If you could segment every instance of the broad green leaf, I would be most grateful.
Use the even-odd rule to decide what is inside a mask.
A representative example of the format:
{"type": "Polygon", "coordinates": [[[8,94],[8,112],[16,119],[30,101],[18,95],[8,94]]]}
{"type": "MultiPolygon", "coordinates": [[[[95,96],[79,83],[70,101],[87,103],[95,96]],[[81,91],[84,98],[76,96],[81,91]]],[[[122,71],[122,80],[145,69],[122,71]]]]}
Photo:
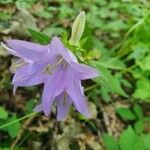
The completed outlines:
{"type": "Polygon", "coordinates": [[[107,150],[119,150],[119,146],[115,138],[114,137],[107,134],[104,134],[103,137],[104,142],[107,150]]]}
{"type": "Polygon", "coordinates": [[[149,55],[145,57],[144,58],[139,64],[142,70],[147,71],[147,70],[150,71],[150,55],[149,55]]]}
{"type": "Polygon", "coordinates": [[[120,147],[121,150],[134,150],[132,149],[136,150],[134,148],[137,138],[137,136],[132,128],[132,127],[129,126],[122,134],[119,141],[120,147]]]}
{"type": "Polygon", "coordinates": [[[25,110],[26,114],[28,114],[32,112],[34,108],[34,99],[32,99],[28,101],[27,102],[25,106],[25,110]]]}
{"type": "Polygon", "coordinates": [[[137,121],[134,125],[134,128],[137,134],[142,134],[142,133],[144,129],[144,122],[141,120],[137,121]]]}
{"type": "Polygon", "coordinates": [[[141,141],[142,139],[143,143],[144,150],[150,150],[150,134],[145,134],[141,136],[141,141]]]}
{"type": "Polygon", "coordinates": [[[2,119],[6,120],[8,117],[8,113],[4,108],[0,106],[0,119],[2,119]]]}
{"type": "Polygon", "coordinates": [[[121,82],[120,79],[119,79],[115,76],[113,76],[109,70],[104,66],[98,62],[93,61],[91,62],[90,63],[90,64],[99,70],[101,76],[99,77],[101,78],[97,78],[95,81],[102,86],[107,86],[110,92],[119,94],[123,96],[128,97],[127,95],[123,90],[121,86],[121,82]]]}
{"type": "Polygon", "coordinates": [[[124,62],[119,59],[116,57],[112,58],[108,58],[108,60],[106,60],[99,62],[99,63],[107,68],[112,69],[116,69],[120,70],[125,68],[125,66],[124,62]]]}
{"type": "Polygon", "coordinates": [[[128,108],[118,108],[116,111],[119,116],[124,120],[135,120],[136,118],[135,114],[128,108]]]}
{"type": "Polygon", "coordinates": [[[149,80],[145,78],[143,78],[139,79],[136,83],[136,89],[134,93],[133,92],[133,97],[136,98],[144,100],[146,100],[150,98],[150,81],[149,80]]]}
{"type": "MultiPolygon", "coordinates": [[[[2,129],[4,130],[8,132],[8,134],[12,137],[10,138],[15,138],[19,132],[21,127],[21,124],[18,122],[17,122],[13,124],[2,129]]],[[[16,114],[12,114],[14,115],[12,117],[8,119],[8,122],[11,122],[17,119],[16,114]]]]}
{"type": "Polygon", "coordinates": [[[32,29],[28,28],[29,33],[31,34],[32,38],[41,44],[49,44],[51,39],[49,36],[44,33],[37,31],[36,31],[32,29]]]}
{"type": "Polygon", "coordinates": [[[141,107],[139,106],[141,105],[135,104],[134,107],[134,111],[138,118],[141,119],[142,119],[143,115],[143,112],[141,107]]]}

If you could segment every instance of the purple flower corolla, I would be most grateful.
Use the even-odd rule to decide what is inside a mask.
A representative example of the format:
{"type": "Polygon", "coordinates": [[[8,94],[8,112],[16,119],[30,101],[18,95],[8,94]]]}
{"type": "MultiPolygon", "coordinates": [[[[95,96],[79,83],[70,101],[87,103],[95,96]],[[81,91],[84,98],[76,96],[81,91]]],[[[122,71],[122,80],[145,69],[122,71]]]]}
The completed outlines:
{"type": "Polygon", "coordinates": [[[39,84],[44,83],[44,89],[42,97],[42,103],[35,108],[35,111],[44,111],[44,114],[48,116],[50,113],[53,104],[57,104],[57,119],[62,120],[66,115],[72,103],[78,111],[85,116],[88,117],[90,116],[86,103],[83,88],[81,85],[81,80],[84,80],[96,77],[100,74],[95,70],[95,69],[86,65],[78,63],[76,58],[73,53],[64,47],[62,42],[58,37],[54,37],[49,45],[45,45],[45,46],[18,40],[11,40],[7,41],[8,48],[4,45],[10,53],[20,58],[16,63],[19,67],[16,67],[15,74],[12,82],[15,88],[19,86],[30,86],[39,84]]]}
{"type": "Polygon", "coordinates": [[[50,47],[50,55],[57,55],[58,62],[54,72],[50,76],[45,84],[43,93],[42,97],[42,101],[40,105],[38,105],[35,109],[35,111],[44,111],[45,115],[49,115],[53,104],[55,103],[57,107],[57,120],[62,120],[66,115],[69,109],[71,104],[73,104],[78,111],[82,114],[87,117],[90,117],[86,103],[84,94],[83,89],[81,85],[81,80],[83,80],[93,78],[98,76],[99,74],[95,69],[86,65],[78,63],[76,58],[70,51],[65,48],[59,38],[55,37],[54,37],[51,42],[50,47]]]}
{"type": "Polygon", "coordinates": [[[13,78],[12,83],[14,86],[14,94],[15,92],[17,87],[20,86],[30,86],[37,85],[43,83],[45,78],[41,71],[45,65],[46,62],[43,60],[45,60],[45,56],[47,56],[47,54],[46,52],[48,51],[49,45],[44,46],[42,45],[36,44],[29,42],[18,40],[7,40],[6,43],[6,45],[2,43],[3,47],[7,49],[9,53],[17,57],[18,57],[18,59],[11,67],[11,72],[15,74],[13,78]]]}

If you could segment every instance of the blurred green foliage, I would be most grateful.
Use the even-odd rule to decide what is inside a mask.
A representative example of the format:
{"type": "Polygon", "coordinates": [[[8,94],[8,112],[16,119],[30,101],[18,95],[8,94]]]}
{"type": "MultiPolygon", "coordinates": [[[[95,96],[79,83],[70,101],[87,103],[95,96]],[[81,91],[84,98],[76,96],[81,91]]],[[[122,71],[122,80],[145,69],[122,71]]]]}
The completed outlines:
{"type": "MultiPolygon", "coordinates": [[[[116,109],[116,115],[125,123],[127,127],[117,140],[113,135],[103,134],[103,141],[107,150],[150,150],[150,134],[144,132],[144,126],[146,122],[150,122],[150,118],[144,113],[140,104],[149,104],[150,100],[150,20],[150,2],[147,0],[112,0],[114,1],[100,0],[66,1],[62,0],[54,1],[44,0],[40,2],[37,0],[0,0],[0,5],[10,8],[14,7],[16,11],[9,9],[0,9],[0,32],[3,36],[0,37],[7,36],[17,37],[22,39],[24,36],[42,44],[47,44],[53,35],[57,35],[61,37],[65,45],[76,54],[80,61],[92,65],[99,70],[101,77],[93,80],[93,82],[86,85],[90,90],[85,90],[89,100],[94,102],[98,109],[100,99],[105,103],[110,104],[119,99],[131,101],[132,103],[131,107],[121,107],[116,109]],[[76,15],[83,9],[86,13],[86,24],[84,32],[80,42],[79,46],[75,46],[69,45],[68,41],[70,37],[71,27],[72,23],[76,15]],[[21,29],[23,23],[28,30],[21,29]],[[22,14],[21,19],[17,17],[17,13],[22,14]],[[30,13],[28,14],[24,13],[23,9],[30,13]],[[90,85],[95,88],[89,88],[90,85]],[[30,21],[27,20],[28,17],[30,21]]],[[[0,54],[2,67],[0,69],[4,73],[0,76],[2,79],[0,82],[0,90],[7,90],[8,93],[11,88],[10,83],[10,77],[8,71],[3,71],[7,68],[9,60],[4,62],[6,55],[1,50],[0,54]]],[[[0,125],[2,125],[18,119],[18,114],[12,110],[10,111],[0,106],[0,125]]],[[[15,138],[20,130],[22,124],[18,122],[10,126],[3,128],[1,132],[8,133],[9,137],[9,140],[15,138]]],[[[26,104],[22,114],[30,113],[34,106],[35,96],[38,90],[34,89],[25,91],[29,94],[29,100],[26,104]]],[[[87,120],[82,116],[78,115],[78,120],[88,124],[94,131],[98,130],[95,124],[91,120],[87,120]]],[[[9,147],[9,142],[1,146],[3,147],[9,147]]],[[[3,150],[7,148],[0,148],[3,150]]]]}

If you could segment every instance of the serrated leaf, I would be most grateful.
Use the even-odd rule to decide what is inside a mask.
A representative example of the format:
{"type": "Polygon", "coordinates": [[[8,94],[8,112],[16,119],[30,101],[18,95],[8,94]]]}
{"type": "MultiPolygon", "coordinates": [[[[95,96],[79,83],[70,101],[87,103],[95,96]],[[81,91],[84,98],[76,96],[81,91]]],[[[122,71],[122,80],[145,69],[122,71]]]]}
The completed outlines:
{"type": "Polygon", "coordinates": [[[128,108],[120,108],[116,110],[117,114],[124,120],[135,120],[136,118],[135,114],[128,108]]]}
{"type": "Polygon", "coordinates": [[[128,97],[126,93],[124,91],[121,86],[121,82],[117,77],[112,75],[110,71],[104,66],[98,62],[93,61],[89,63],[100,71],[101,77],[96,79],[95,81],[100,84],[102,85],[100,86],[104,86],[108,88],[110,92],[119,94],[125,97],[128,97]]]}
{"type": "Polygon", "coordinates": [[[8,117],[8,113],[4,108],[0,106],[0,119],[6,120],[8,117]]]}
{"type": "Polygon", "coordinates": [[[107,150],[119,150],[119,146],[115,138],[114,137],[107,134],[104,134],[103,137],[104,142],[107,150]]]}
{"type": "Polygon", "coordinates": [[[133,150],[134,148],[135,143],[137,139],[137,136],[132,128],[132,127],[129,126],[127,129],[127,130],[124,131],[121,136],[119,142],[121,150],[133,150]]]}
{"type": "Polygon", "coordinates": [[[44,33],[37,31],[36,31],[32,29],[28,28],[29,33],[31,34],[32,38],[41,44],[49,44],[51,39],[49,36],[44,33]]]}

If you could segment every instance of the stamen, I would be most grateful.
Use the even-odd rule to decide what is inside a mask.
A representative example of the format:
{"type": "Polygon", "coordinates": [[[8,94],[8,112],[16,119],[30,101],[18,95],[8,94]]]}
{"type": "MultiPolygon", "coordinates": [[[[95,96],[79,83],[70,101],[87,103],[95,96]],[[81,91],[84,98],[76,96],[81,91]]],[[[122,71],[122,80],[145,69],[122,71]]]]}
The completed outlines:
{"type": "Polygon", "coordinates": [[[51,66],[51,69],[55,68],[60,64],[62,63],[64,59],[62,57],[57,63],[51,66]]]}
{"type": "Polygon", "coordinates": [[[64,107],[67,103],[67,94],[68,93],[64,92],[64,96],[63,105],[64,107]]]}
{"type": "Polygon", "coordinates": [[[62,63],[64,59],[62,57],[57,63],[51,66],[50,64],[47,65],[43,72],[43,73],[47,73],[51,75],[52,73],[52,69],[56,68],[56,67],[62,63]]]}
{"type": "Polygon", "coordinates": [[[43,73],[47,73],[51,75],[52,74],[51,70],[51,66],[48,64],[44,70],[43,73]]]}
{"type": "Polygon", "coordinates": [[[11,71],[15,73],[17,69],[18,69],[24,65],[26,65],[28,63],[24,61],[19,61],[21,62],[17,61],[13,63],[12,64],[10,68],[11,71]]]}

